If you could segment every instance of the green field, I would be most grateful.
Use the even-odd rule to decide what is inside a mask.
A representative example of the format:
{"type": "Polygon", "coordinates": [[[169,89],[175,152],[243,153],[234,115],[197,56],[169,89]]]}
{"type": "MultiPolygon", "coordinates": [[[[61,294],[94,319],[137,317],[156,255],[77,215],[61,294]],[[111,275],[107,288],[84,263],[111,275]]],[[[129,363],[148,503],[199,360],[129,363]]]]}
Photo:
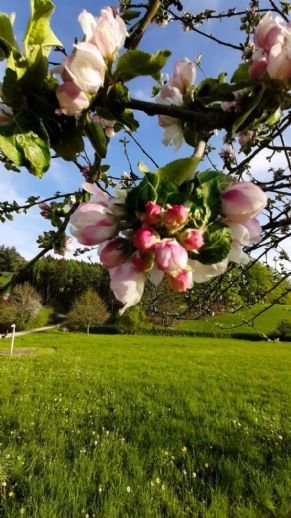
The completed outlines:
{"type": "Polygon", "coordinates": [[[244,322],[247,322],[269,305],[257,304],[248,309],[243,310],[233,314],[229,313],[222,313],[218,316],[210,317],[204,320],[184,320],[177,323],[177,328],[183,331],[216,336],[247,335],[259,336],[272,334],[276,329],[280,321],[285,320],[291,321],[291,306],[278,304],[274,305],[255,319],[253,327],[251,324],[245,325],[244,322]]]}
{"type": "Polygon", "coordinates": [[[142,336],[115,336],[50,333],[16,338],[17,348],[39,348],[35,354],[15,357],[0,355],[1,394],[0,399],[0,517],[67,518],[97,517],[102,518],[263,517],[290,518],[291,500],[290,454],[291,416],[291,343],[254,342],[208,338],[142,336]]]}

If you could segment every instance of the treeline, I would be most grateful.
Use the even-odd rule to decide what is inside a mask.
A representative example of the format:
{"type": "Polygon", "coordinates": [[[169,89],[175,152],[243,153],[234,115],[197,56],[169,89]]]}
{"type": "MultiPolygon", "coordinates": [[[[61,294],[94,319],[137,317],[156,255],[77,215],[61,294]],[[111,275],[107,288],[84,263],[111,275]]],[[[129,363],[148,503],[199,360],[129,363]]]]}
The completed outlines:
{"type": "MultiPolygon", "coordinates": [[[[291,304],[291,293],[284,294],[290,289],[290,283],[272,269],[258,262],[250,268],[234,267],[224,275],[206,284],[195,284],[193,289],[184,294],[173,293],[164,280],[157,289],[149,282],[146,287],[141,307],[143,312],[150,321],[168,325],[172,319],[183,315],[187,318],[199,318],[201,314],[208,314],[215,313],[257,303],[270,303],[279,302],[283,304],[291,304]]],[[[38,294],[43,305],[51,307],[54,313],[67,314],[72,308],[75,301],[89,289],[95,291],[105,305],[112,320],[118,312],[119,304],[114,298],[109,287],[109,277],[107,271],[99,264],[80,261],[73,259],[58,259],[48,256],[38,261],[33,267],[25,272],[20,279],[20,285],[25,283],[31,285],[38,294]]],[[[25,260],[14,247],[0,246],[0,271],[3,275],[2,284],[7,280],[7,274],[15,272],[25,264],[25,260]]],[[[141,315],[136,319],[140,320],[141,315]]]]}

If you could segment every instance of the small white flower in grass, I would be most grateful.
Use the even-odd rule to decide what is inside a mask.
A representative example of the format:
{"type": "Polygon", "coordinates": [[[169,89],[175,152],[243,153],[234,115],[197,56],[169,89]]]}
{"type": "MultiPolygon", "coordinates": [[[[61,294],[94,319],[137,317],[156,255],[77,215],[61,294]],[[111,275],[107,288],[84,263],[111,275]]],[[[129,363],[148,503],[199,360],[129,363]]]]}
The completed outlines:
{"type": "Polygon", "coordinates": [[[20,514],[23,515],[25,514],[25,508],[21,508],[20,510],[20,514]]]}
{"type": "Polygon", "coordinates": [[[278,434],[278,439],[281,440],[283,440],[283,436],[279,435],[278,434]]]}
{"type": "Polygon", "coordinates": [[[193,472],[192,475],[194,479],[197,477],[197,473],[195,472],[193,472]]]}
{"type": "Polygon", "coordinates": [[[161,487],[162,491],[166,490],[165,489],[165,485],[163,483],[161,487]]]}
{"type": "Polygon", "coordinates": [[[158,476],[156,479],[156,483],[159,484],[160,484],[160,479],[158,476]]]}
{"type": "Polygon", "coordinates": [[[5,487],[7,486],[7,484],[4,480],[4,482],[2,482],[2,486],[5,487]]]}
{"type": "Polygon", "coordinates": [[[131,491],[131,487],[129,486],[127,486],[126,490],[129,494],[131,491]]]}
{"type": "Polygon", "coordinates": [[[98,490],[100,494],[101,492],[102,494],[102,489],[103,491],[102,486],[99,486],[98,490]]]}
{"type": "Polygon", "coordinates": [[[187,471],[184,469],[183,468],[183,472],[182,472],[185,477],[187,475],[187,471]]]}
{"type": "Polygon", "coordinates": [[[151,481],[150,484],[153,488],[155,484],[154,485],[154,481],[151,481]]]}

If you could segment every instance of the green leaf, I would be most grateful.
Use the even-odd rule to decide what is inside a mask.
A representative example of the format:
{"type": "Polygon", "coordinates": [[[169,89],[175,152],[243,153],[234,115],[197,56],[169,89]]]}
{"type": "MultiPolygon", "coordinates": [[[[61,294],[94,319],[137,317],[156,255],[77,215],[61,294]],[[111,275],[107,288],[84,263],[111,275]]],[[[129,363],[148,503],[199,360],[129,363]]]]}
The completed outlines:
{"type": "Polygon", "coordinates": [[[141,161],[138,162],[138,167],[141,172],[144,173],[150,173],[150,170],[146,164],[145,164],[141,161]]]}
{"type": "Polygon", "coordinates": [[[233,124],[232,129],[232,135],[238,132],[250,116],[255,110],[260,103],[264,95],[264,87],[262,86],[257,92],[253,92],[253,94],[242,101],[241,107],[240,114],[236,119],[233,124]]]}
{"type": "Polygon", "coordinates": [[[230,251],[231,247],[231,233],[229,227],[221,223],[214,223],[211,225],[209,225],[203,237],[205,242],[204,246],[199,250],[199,255],[195,254],[196,255],[191,258],[199,260],[202,264],[213,264],[221,261],[225,259],[228,255],[230,251]]]}
{"type": "Polygon", "coordinates": [[[160,181],[168,181],[180,185],[194,175],[197,166],[200,160],[194,157],[179,159],[169,163],[163,167],[158,169],[156,173],[159,177],[160,181]]]}
{"type": "Polygon", "coordinates": [[[250,79],[249,72],[249,63],[243,63],[239,65],[239,66],[232,76],[231,81],[233,83],[238,83],[247,81],[250,79]]]}
{"type": "Polygon", "coordinates": [[[136,77],[149,75],[153,77],[160,72],[160,71],[166,63],[168,58],[171,54],[171,52],[167,50],[158,51],[154,54],[149,54],[139,50],[129,50],[118,59],[115,75],[120,81],[128,81],[136,77]]]}
{"type": "Polygon", "coordinates": [[[127,196],[127,201],[126,201],[129,213],[134,214],[137,212],[145,212],[146,203],[149,201],[157,201],[157,190],[159,182],[159,179],[156,174],[152,173],[146,173],[144,177],[139,186],[136,187],[129,192],[127,196]]]}
{"type": "Polygon", "coordinates": [[[96,123],[92,121],[93,122],[87,122],[85,126],[85,132],[91,143],[94,149],[101,158],[105,158],[107,151],[107,141],[104,130],[101,125],[102,124],[96,124],[96,123]]]}
{"type": "Polygon", "coordinates": [[[0,61],[9,57],[11,51],[17,46],[14,35],[12,23],[11,19],[8,15],[4,13],[0,13],[0,61]]]}
{"type": "Polygon", "coordinates": [[[220,214],[221,204],[221,195],[233,181],[230,177],[220,172],[208,170],[204,172],[197,174],[197,179],[199,180],[200,186],[198,189],[202,196],[205,207],[210,210],[212,220],[213,219],[220,214]]]}
{"type": "Polygon", "coordinates": [[[0,126],[0,149],[8,159],[18,166],[23,166],[27,168],[29,172],[36,176],[41,177],[48,168],[50,164],[50,152],[49,139],[46,131],[42,123],[28,115],[24,114],[16,120],[18,122],[8,126],[0,126]]]}
{"type": "Polygon", "coordinates": [[[123,19],[125,23],[128,23],[134,19],[135,19],[141,14],[140,11],[131,9],[127,9],[123,15],[122,16],[123,19]]]}
{"type": "Polygon", "coordinates": [[[54,4],[49,0],[31,0],[31,17],[27,27],[24,42],[25,55],[29,57],[31,48],[37,45],[42,47],[44,55],[48,55],[50,51],[50,47],[58,46],[62,46],[62,44],[51,29],[50,26],[50,19],[54,11],[54,4]]]}
{"type": "Polygon", "coordinates": [[[48,129],[51,142],[51,147],[55,150],[57,154],[65,160],[70,161],[75,160],[78,153],[82,152],[84,148],[84,144],[82,134],[82,130],[80,126],[76,126],[76,122],[74,117],[59,116],[54,122],[48,129]]]}

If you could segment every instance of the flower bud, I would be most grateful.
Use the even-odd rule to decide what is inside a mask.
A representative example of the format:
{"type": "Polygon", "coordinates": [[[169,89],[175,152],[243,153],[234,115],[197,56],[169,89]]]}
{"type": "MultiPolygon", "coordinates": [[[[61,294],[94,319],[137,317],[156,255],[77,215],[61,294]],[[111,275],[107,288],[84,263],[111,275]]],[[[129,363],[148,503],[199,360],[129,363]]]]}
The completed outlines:
{"type": "Polygon", "coordinates": [[[146,211],[141,216],[142,221],[147,224],[150,225],[156,225],[160,223],[162,217],[163,209],[160,205],[155,203],[156,202],[148,201],[146,205],[146,211]]]}
{"type": "Polygon", "coordinates": [[[179,205],[177,204],[167,209],[164,216],[164,224],[167,229],[171,231],[177,230],[186,224],[189,214],[189,208],[188,208],[183,205],[179,205]]]}
{"type": "Polygon", "coordinates": [[[75,52],[71,58],[65,60],[65,69],[70,78],[79,88],[81,90],[95,95],[103,84],[105,71],[105,63],[101,54],[97,47],[91,43],[86,42],[82,42],[75,45],[75,52]]]}
{"type": "Polygon", "coordinates": [[[179,240],[182,245],[186,250],[190,251],[197,250],[203,246],[204,242],[202,234],[200,230],[187,228],[189,229],[184,230],[183,233],[179,234],[179,240]]]}
{"type": "Polygon", "coordinates": [[[131,256],[131,260],[132,262],[135,266],[137,271],[140,272],[145,272],[151,269],[153,265],[154,261],[154,257],[152,253],[146,253],[140,254],[139,250],[131,256]]]}
{"type": "Polygon", "coordinates": [[[221,206],[222,214],[226,217],[228,222],[243,223],[259,214],[266,205],[267,203],[267,198],[264,192],[257,186],[251,182],[241,182],[239,183],[235,183],[226,190],[223,193],[221,197],[221,206]]]}
{"type": "Polygon", "coordinates": [[[149,227],[144,226],[144,227],[139,228],[135,233],[132,240],[133,246],[137,248],[142,252],[150,251],[153,250],[154,246],[158,243],[160,239],[157,233],[155,232],[149,227]]]}
{"type": "Polygon", "coordinates": [[[176,291],[179,292],[184,292],[193,287],[193,273],[191,270],[183,269],[185,270],[181,270],[174,276],[168,276],[168,282],[171,288],[176,291]]]}
{"type": "Polygon", "coordinates": [[[180,60],[175,63],[174,68],[173,79],[171,82],[172,85],[178,88],[182,92],[186,92],[191,86],[195,80],[196,76],[196,70],[195,66],[193,62],[186,58],[184,60],[180,60]]]}

